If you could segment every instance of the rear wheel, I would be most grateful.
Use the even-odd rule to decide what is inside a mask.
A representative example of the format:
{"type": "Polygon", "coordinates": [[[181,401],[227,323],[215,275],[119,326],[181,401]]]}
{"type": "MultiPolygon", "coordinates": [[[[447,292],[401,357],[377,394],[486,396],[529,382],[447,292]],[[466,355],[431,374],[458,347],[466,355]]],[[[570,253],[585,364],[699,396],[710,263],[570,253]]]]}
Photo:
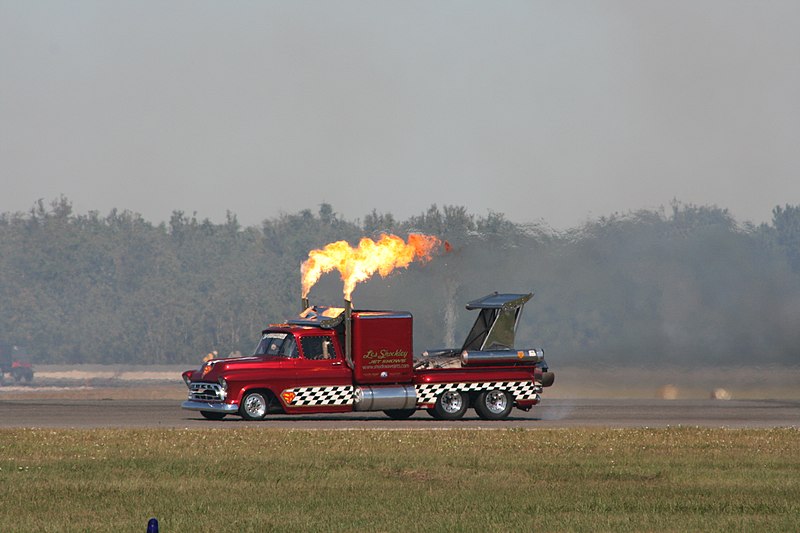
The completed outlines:
{"type": "Polygon", "coordinates": [[[434,406],[432,415],[437,419],[446,420],[454,420],[462,418],[468,408],[469,400],[468,396],[464,393],[459,391],[445,391],[438,397],[434,406]]]}
{"type": "Polygon", "coordinates": [[[267,413],[269,403],[264,393],[257,391],[252,391],[245,394],[240,405],[239,413],[245,420],[263,420],[267,413]]]}
{"type": "Polygon", "coordinates": [[[394,409],[392,410],[385,410],[384,413],[389,417],[396,420],[404,420],[410,418],[416,411],[416,409],[394,409]]]}
{"type": "Polygon", "coordinates": [[[222,413],[209,411],[200,411],[201,415],[205,418],[209,420],[222,420],[226,415],[226,413],[222,413]]]}
{"type": "Polygon", "coordinates": [[[478,395],[476,405],[474,406],[477,413],[480,418],[486,420],[498,420],[506,418],[509,414],[513,406],[513,398],[510,393],[500,390],[483,391],[478,395]]]}

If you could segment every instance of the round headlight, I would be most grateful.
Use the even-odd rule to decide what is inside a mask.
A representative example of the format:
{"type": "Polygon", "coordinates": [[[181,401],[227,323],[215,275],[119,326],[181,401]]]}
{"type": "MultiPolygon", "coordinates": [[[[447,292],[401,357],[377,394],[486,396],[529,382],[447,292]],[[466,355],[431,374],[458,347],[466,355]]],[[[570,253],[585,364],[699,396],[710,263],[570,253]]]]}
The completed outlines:
{"type": "Polygon", "coordinates": [[[222,377],[221,376],[218,380],[218,382],[222,388],[223,391],[227,391],[228,387],[227,381],[222,377]]]}

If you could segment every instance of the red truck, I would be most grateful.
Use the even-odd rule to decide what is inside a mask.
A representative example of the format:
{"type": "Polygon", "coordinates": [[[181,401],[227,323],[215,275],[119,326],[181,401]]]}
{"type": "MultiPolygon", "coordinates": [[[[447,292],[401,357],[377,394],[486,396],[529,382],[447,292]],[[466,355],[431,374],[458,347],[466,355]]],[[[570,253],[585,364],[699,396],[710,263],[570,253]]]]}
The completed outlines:
{"type": "Polygon", "coordinates": [[[513,407],[527,411],[539,402],[543,388],[553,384],[554,374],[548,370],[542,350],[513,348],[515,331],[525,304],[533,294],[492,294],[468,303],[467,309],[478,310],[479,314],[462,348],[422,352],[422,357],[414,358],[412,343],[412,315],[408,312],[355,310],[347,300],[344,308],[311,306],[304,300],[304,310],[298,317],[266,328],[253,356],[210,360],[197,369],[184,372],[183,377],[190,395],[181,408],[198,412],[207,419],[219,420],[228,415],[237,415],[248,420],[261,420],[271,413],[297,414],[381,411],[393,419],[406,419],[422,408],[436,419],[452,420],[461,418],[471,406],[481,419],[496,420],[507,418],[513,407]]]}

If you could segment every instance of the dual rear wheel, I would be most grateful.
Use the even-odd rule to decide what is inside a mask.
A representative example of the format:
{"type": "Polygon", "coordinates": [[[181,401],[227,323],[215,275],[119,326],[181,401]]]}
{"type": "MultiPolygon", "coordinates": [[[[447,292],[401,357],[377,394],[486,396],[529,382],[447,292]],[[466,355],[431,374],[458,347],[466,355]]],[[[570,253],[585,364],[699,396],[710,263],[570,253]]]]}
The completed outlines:
{"type": "Polygon", "coordinates": [[[513,397],[507,391],[497,390],[483,391],[478,395],[476,403],[474,407],[479,417],[485,420],[499,420],[507,417],[513,407],[513,397]]]}
{"type": "Polygon", "coordinates": [[[428,411],[433,417],[442,420],[454,420],[462,418],[466,411],[469,405],[469,397],[465,392],[448,390],[439,395],[433,408],[428,411]]]}
{"type": "MultiPolygon", "coordinates": [[[[499,420],[508,417],[513,407],[513,396],[507,391],[496,389],[494,390],[480,392],[475,399],[473,407],[480,418],[486,420],[499,420]]],[[[429,414],[435,418],[443,420],[454,420],[462,418],[470,404],[470,399],[468,394],[462,391],[446,391],[439,395],[433,408],[428,410],[429,414]]]]}

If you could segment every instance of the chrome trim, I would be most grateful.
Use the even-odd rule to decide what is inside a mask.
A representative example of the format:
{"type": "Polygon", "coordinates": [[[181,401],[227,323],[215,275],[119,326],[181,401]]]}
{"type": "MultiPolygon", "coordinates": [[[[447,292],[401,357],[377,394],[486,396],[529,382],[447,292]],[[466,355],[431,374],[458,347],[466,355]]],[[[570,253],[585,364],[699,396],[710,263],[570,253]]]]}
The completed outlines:
{"type": "Polygon", "coordinates": [[[237,404],[229,404],[218,402],[207,402],[187,400],[180,405],[184,409],[195,411],[205,411],[230,414],[237,413],[239,408],[237,404]]]}
{"type": "Polygon", "coordinates": [[[193,382],[189,386],[189,393],[188,400],[208,402],[223,402],[227,396],[227,392],[219,383],[193,382]]]}

